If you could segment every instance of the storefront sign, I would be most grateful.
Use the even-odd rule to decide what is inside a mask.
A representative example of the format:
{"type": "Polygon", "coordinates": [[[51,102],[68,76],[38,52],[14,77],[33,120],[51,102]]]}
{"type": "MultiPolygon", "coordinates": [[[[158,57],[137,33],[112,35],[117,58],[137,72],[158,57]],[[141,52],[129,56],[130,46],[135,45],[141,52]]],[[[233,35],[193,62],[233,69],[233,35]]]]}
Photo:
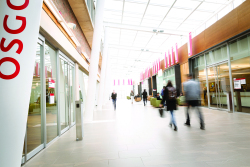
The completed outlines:
{"type": "Polygon", "coordinates": [[[50,104],[54,104],[55,102],[54,98],[54,94],[51,93],[50,96],[50,104]]]}
{"type": "Polygon", "coordinates": [[[234,78],[234,89],[241,89],[241,79],[238,79],[234,78]]]}
{"type": "Polygon", "coordinates": [[[55,81],[53,79],[49,78],[48,82],[49,80],[49,88],[55,88],[55,81]]]}
{"type": "Polygon", "coordinates": [[[1,0],[0,3],[0,67],[0,83],[1,87],[0,100],[0,104],[1,108],[0,113],[0,147],[1,151],[0,162],[0,166],[7,167],[20,167],[27,121],[31,89],[34,69],[35,65],[36,49],[39,32],[39,26],[43,0],[1,0]]]}

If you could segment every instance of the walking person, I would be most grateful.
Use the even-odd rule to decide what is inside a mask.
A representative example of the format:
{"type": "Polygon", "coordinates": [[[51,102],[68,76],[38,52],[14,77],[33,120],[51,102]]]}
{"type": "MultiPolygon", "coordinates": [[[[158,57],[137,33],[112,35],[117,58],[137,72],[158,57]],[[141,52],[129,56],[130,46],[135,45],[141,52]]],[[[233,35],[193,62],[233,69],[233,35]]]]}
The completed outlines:
{"type": "Polygon", "coordinates": [[[132,89],[130,94],[131,102],[133,104],[134,97],[134,93],[132,89]]]}
{"type": "Polygon", "coordinates": [[[111,95],[112,101],[113,101],[114,109],[115,110],[116,110],[116,106],[117,94],[114,89],[113,92],[111,95]]]}
{"type": "Polygon", "coordinates": [[[205,130],[205,125],[203,116],[201,111],[200,110],[199,105],[200,107],[200,83],[194,80],[193,79],[191,74],[189,74],[188,77],[188,81],[184,82],[183,86],[184,86],[185,97],[187,105],[186,111],[186,115],[187,119],[185,124],[183,125],[190,126],[191,126],[190,121],[190,117],[189,110],[190,106],[194,108],[196,108],[197,113],[200,120],[200,128],[201,130],[205,130]]]}
{"type": "Polygon", "coordinates": [[[144,107],[147,103],[147,98],[148,96],[145,88],[144,91],[142,94],[143,97],[144,107]]]}
{"type": "Polygon", "coordinates": [[[173,86],[171,81],[169,80],[166,87],[165,87],[163,99],[160,106],[161,107],[163,106],[166,101],[167,111],[170,111],[171,114],[170,127],[174,126],[174,130],[177,131],[177,127],[174,115],[174,109],[175,111],[177,107],[176,106],[176,98],[177,94],[176,90],[173,86]]]}

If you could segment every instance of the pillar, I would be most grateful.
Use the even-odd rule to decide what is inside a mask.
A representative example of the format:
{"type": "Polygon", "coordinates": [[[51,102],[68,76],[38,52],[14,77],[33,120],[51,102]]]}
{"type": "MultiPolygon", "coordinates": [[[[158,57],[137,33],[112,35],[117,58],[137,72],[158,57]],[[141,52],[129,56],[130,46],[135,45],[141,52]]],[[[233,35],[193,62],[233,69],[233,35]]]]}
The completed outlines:
{"type": "Polygon", "coordinates": [[[79,93],[79,85],[80,87],[79,82],[79,67],[77,63],[75,63],[75,101],[76,101],[80,100],[79,93]]]}
{"type": "Polygon", "coordinates": [[[102,67],[101,71],[100,86],[98,99],[97,108],[99,110],[101,110],[103,105],[103,100],[105,91],[104,87],[105,89],[105,79],[106,81],[107,76],[106,71],[107,73],[107,66],[108,52],[108,48],[109,42],[108,44],[109,40],[108,42],[109,34],[109,27],[105,27],[104,43],[104,47],[102,59],[102,67]],[[106,75],[106,78],[105,77],[106,75]]]}
{"type": "Polygon", "coordinates": [[[111,79],[111,75],[110,62],[108,57],[106,72],[105,84],[104,89],[105,90],[103,98],[104,103],[103,104],[107,103],[109,99],[109,96],[110,98],[112,92],[111,88],[112,84],[111,81],[112,83],[111,79]]]}
{"type": "Polygon", "coordinates": [[[92,121],[93,119],[93,113],[95,100],[96,86],[98,70],[99,55],[100,49],[101,37],[103,25],[103,18],[104,10],[105,0],[98,0],[96,6],[95,25],[94,29],[92,47],[91,56],[89,70],[88,86],[87,97],[86,111],[85,112],[84,121],[92,121]]]}

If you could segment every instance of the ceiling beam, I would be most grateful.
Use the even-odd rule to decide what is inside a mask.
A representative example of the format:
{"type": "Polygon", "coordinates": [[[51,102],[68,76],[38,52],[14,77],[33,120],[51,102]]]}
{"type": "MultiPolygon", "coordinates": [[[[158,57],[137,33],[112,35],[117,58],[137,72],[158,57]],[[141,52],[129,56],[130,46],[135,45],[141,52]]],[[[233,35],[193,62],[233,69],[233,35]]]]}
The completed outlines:
{"type": "MultiPolygon", "coordinates": [[[[116,23],[104,22],[104,26],[112,28],[122,29],[138,31],[149,32],[154,33],[156,33],[152,31],[155,29],[157,29],[157,28],[150,27],[140,26],[129,25],[116,23]]],[[[159,30],[163,30],[164,32],[160,34],[172,35],[179,36],[187,36],[189,32],[187,31],[174,30],[164,29],[158,29],[159,30]]]]}

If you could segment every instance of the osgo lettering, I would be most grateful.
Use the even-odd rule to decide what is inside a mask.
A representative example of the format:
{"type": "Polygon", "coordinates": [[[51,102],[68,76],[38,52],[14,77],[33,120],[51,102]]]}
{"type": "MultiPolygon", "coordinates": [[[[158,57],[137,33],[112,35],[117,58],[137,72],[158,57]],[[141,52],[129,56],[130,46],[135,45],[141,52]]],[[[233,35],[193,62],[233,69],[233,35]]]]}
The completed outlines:
{"type": "MultiPolygon", "coordinates": [[[[8,21],[9,15],[5,15],[3,22],[3,27],[6,32],[10,34],[19,34],[23,32],[25,30],[26,26],[26,17],[18,16],[16,16],[16,20],[20,21],[22,22],[21,26],[17,29],[14,30],[9,28],[7,23],[8,21]]],[[[15,59],[10,57],[5,57],[1,59],[0,60],[0,66],[5,62],[10,62],[14,64],[16,68],[15,72],[13,74],[9,75],[4,75],[0,70],[0,78],[2,79],[9,80],[13,79],[18,76],[18,75],[20,71],[20,66],[19,62],[15,59]]],[[[0,47],[1,51],[6,52],[10,51],[15,44],[19,45],[18,46],[16,53],[20,55],[23,50],[23,43],[22,41],[18,39],[13,39],[5,48],[5,42],[6,40],[3,36],[0,42],[0,47]]],[[[23,10],[28,7],[29,3],[29,0],[25,0],[24,4],[23,4],[20,6],[13,5],[11,2],[11,0],[6,0],[6,2],[9,8],[15,10],[23,10]]]]}

